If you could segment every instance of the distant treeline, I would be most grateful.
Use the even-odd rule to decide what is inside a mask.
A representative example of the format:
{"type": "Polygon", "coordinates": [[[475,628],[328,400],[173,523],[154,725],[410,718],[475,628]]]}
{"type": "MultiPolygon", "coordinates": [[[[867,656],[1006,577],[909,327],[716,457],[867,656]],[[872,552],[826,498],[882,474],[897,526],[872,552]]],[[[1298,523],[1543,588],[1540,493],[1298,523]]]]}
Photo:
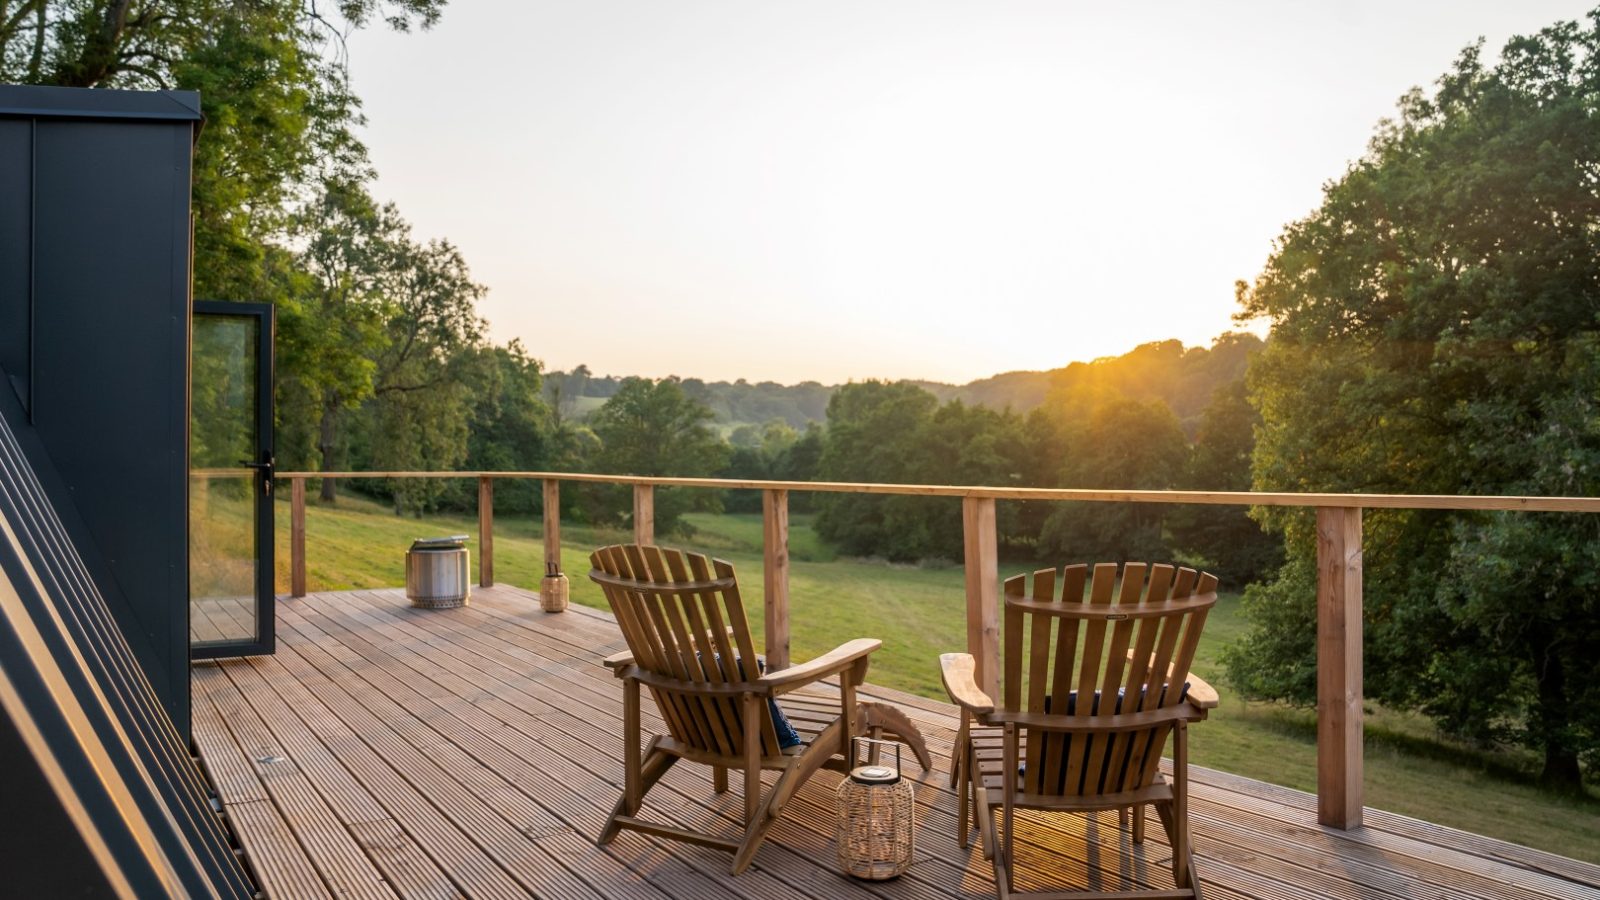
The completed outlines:
{"type": "MultiPolygon", "coordinates": [[[[1093,389],[1093,383],[1108,382],[1118,394],[1140,400],[1159,400],[1173,411],[1185,433],[1193,439],[1215,388],[1242,375],[1246,356],[1260,345],[1242,338],[1220,341],[1211,348],[1185,348],[1179,340],[1146,343],[1121,356],[1071,364],[1052,370],[1007,372],[959,385],[923,380],[908,381],[933,395],[941,404],[957,399],[967,405],[1027,413],[1043,405],[1052,393],[1067,394],[1093,389]]],[[[745,380],[708,382],[694,377],[679,380],[684,392],[710,409],[717,425],[732,426],[780,421],[797,430],[826,420],[829,399],[840,386],[808,381],[788,386],[769,381],[752,383],[745,380]]],[[[619,390],[627,376],[595,375],[582,364],[569,372],[553,371],[544,374],[545,399],[565,418],[581,418],[619,390]]]]}
{"type": "MultiPolygon", "coordinates": [[[[1249,333],[1228,333],[1208,347],[1185,347],[1178,341],[1151,342],[1126,354],[1052,370],[1045,398],[1027,412],[969,402],[953,387],[944,400],[918,383],[867,381],[835,387],[594,377],[584,367],[540,379],[523,357],[501,357],[497,378],[481,381],[501,394],[467,402],[466,468],[552,468],[627,474],[773,479],[1102,488],[1247,490],[1256,416],[1245,399],[1244,372],[1264,342],[1249,333]],[[721,430],[713,403],[742,414],[768,417],[721,430]],[[799,405],[821,404],[820,421],[798,411],[799,405]]],[[[1028,562],[1095,559],[1176,559],[1216,569],[1237,587],[1260,577],[1279,561],[1281,541],[1268,535],[1240,509],[1088,504],[1002,503],[999,534],[1007,557],[1028,562]]],[[[962,551],[960,504],[944,499],[795,493],[795,512],[816,511],[818,532],[846,554],[897,561],[960,560],[962,551]]],[[[470,509],[475,500],[470,484],[358,483],[356,488],[390,498],[397,510],[470,509]]],[[[671,535],[688,508],[759,510],[755,492],[662,491],[656,508],[657,531],[671,535]]],[[[626,490],[576,484],[563,494],[568,514],[596,523],[625,523],[630,508],[626,490]]],[[[507,483],[496,503],[511,512],[535,511],[539,501],[530,485],[507,483]]],[[[359,427],[352,433],[351,460],[358,465],[378,450],[359,427]]],[[[996,379],[987,379],[971,393],[997,400],[996,379]]]]}

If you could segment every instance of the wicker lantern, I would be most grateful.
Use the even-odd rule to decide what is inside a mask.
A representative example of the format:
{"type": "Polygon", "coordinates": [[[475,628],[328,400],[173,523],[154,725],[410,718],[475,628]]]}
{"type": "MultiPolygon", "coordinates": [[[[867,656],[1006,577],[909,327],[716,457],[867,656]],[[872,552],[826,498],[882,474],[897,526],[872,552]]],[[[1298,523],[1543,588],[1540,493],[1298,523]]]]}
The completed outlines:
{"type": "Polygon", "coordinates": [[[540,584],[539,596],[542,610],[546,612],[564,612],[568,606],[568,577],[560,572],[558,563],[547,562],[545,575],[540,584]]]}
{"type": "Polygon", "coordinates": [[[912,862],[914,847],[914,802],[912,784],[900,776],[900,743],[857,737],[860,742],[876,744],[894,743],[896,755],[895,767],[873,764],[856,767],[841,783],[836,793],[838,858],[841,868],[847,875],[868,880],[886,880],[903,874],[912,862]]]}

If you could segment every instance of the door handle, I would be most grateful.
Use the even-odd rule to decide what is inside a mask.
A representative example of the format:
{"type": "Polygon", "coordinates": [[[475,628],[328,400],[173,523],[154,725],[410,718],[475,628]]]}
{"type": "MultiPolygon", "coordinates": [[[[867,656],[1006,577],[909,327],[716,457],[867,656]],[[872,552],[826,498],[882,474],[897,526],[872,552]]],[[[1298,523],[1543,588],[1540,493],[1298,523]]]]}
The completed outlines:
{"type": "Polygon", "coordinates": [[[255,470],[259,474],[263,494],[270,496],[275,472],[275,459],[272,451],[265,451],[263,455],[263,462],[253,462],[246,460],[240,460],[239,465],[243,467],[255,470]]]}

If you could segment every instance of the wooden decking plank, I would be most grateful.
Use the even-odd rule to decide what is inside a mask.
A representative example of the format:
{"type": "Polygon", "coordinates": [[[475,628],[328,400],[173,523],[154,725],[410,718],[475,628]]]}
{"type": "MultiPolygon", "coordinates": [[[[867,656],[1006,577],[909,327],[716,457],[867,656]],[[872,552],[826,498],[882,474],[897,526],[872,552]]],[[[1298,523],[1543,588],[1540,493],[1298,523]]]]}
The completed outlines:
{"type": "MultiPolygon", "coordinates": [[[[591,897],[600,895],[538,843],[530,841],[519,827],[499,813],[365,707],[345,690],[345,685],[318,672],[328,696],[335,699],[334,710],[368,746],[433,803],[440,812],[529,891],[548,897],[591,897]]],[[[293,648],[283,657],[287,667],[298,661],[310,665],[310,655],[320,652],[316,647],[293,648]]]]}
{"type": "MultiPolygon", "coordinates": [[[[230,824],[246,861],[263,893],[271,900],[282,898],[319,898],[332,896],[288,822],[272,801],[247,759],[248,753],[238,745],[205,688],[195,691],[192,706],[195,712],[196,741],[207,773],[225,773],[225,781],[216,782],[226,821],[230,824]],[[221,793],[223,784],[227,784],[227,794],[221,793]]],[[[201,672],[197,666],[195,679],[219,679],[227,683],[221,672],[201,672]]]]}
{"type": "Polygon", "coordinates": [[[1402,897],[1416,896],[1425,887],[1444,897],[1526,900],[1548,895],[1475,871],[1439,864],[1427,858],[1383,850],[1367,845],[1340,840],[1337,830],[1320,827],[1284,826],[1276,820],[1232,805],[1223,805],[1209,799],[1193,798],[1191,804],[1192,815],[1215,825],[1210,830],[1222,841],[1228,841],[1245,852],[1270,854],[1274,859],[1294,862],[1311,869],[1346,871],[1367,886],[1380,887],[1402,897]],[[1248,842],[1231,838],[1232,834],[1248,835],[1248,842]]]}
{"type": "Polygon", "coordinates": [[[340,680],[339,685],[356,701],[438,766],[440,770],[484,802],[486,808],[494,810],[515,831],[498,830],[500,837],[507,842],[501,849],[510,856],[524,842],[545,849],[545,855],[606,896],[661,897],[655,890],[642,888],[638,873],[629,872],[592,844],[561,846],[560,836],[572,828],[501,774],[487,766],[361,677],[340,680]]]}
{"type": "Polygon", "coordinates": [[[332,812],[344,825],[389,819],[387,810],[355,781],[328,749],[271,687],[271,682],[278,678],[292,677],[274,657],[233,660],[224,669],[229,678],[261,719],[272,740],[301,772],[305,772],[318,786],[332,812]]]}
{"type": "Polygon", "coordinates": [[[339,701],[329,681],[304,665],[291,650],[280,647],[277,657],[294,679],[273,683],[274,689],[338,756],[352,776],[388,810],[391,817],[468,897],[498,900],[525,900],[530,892],[479,847],[459,827],[436,808],[434,801],[388,764],[322,698],[339,701]]]}
{"type": "Polygon", "coordinates": [[[202,767],[224,807],[237,803],[268,800],[268,795],[253,767],[235,741],[205,690],[205,685],[212,679],[226,680],[216,663],[197,663],[192,670],[192,711],[194,742],[200,753],[202,767]]]}
{"type": "Polygon", "coordinates": [[[466,896],[447,875],[427,855],[411,836],[392,819],[385,819],[351,823],[347,826],[354,837],[388,879],[398,894],[405,900],[465,900],[466,896]]]}
{"type": "Polygon", "coordinates": [[[382,875],[392,891],[403,897],[464,896],[450,884],[448,876],[393,822],[384,806],[346,770],[295,710],[291,710],[278,693],[269,686],[273,680],[293,677],[275,658],[265,657],[234,661],[227,670],[234,683],[246,687],[245,694],[280,744],[305,774],[344,829],[382,875]],[[368,838],[378,841],[369,847],[368,838]],[[392,836],[397,831],[403,840],[392,836]]]}
{"type": "MultiPolygon", "coordinates": [[[[1383,832],[1422,845],[1432,845],[1547,876],[1558,881],[1573,882],[1600,890],[1600,866],[1539,850],[1373,808],[1364,810],[1364,832],[1383,832]]],[[[1295,811],[1313,814],[1316,807],[1315,795],[1279,785],[1256,781],[1216,770],[1200,769],[1195,776],[1208,784],[1270,805],[1285,814],[1295,811]]]]}
{"type": "Polygon", "coordinates": [[[270,800],[244,802],[228,807],[228,821],[240,836],[246,859],[266,900],[312,900],[335,897],[330,891],[297,838],[292,826],[270,800]]]}
{"type": "Polygon", "coordinates": [[[1352,845],[1368,848],[1388,859],[1408,865],[1422,864],[1437,867],[1442,871],[1513,885],[1532,896],[1563,898],[1570,900],[1593,900],[1600,896],[1586,885],[1497,859],[1481,856],[1453,847],[1420,841],[1390,833],[1380,828],[1368,826],[1347,831],[1314,825],[1306,826],[1296,811],[1248,792],[1236,791],[1229,794],[1228,805],[1235,809],[1251,812],[1294,831],[1316,831],[1338,845],[1337,855],[1352,845]]]}
{"type": "Polygon", "coordinates": [[[266,689],[264,684],[236,678],[237,673],[252,671],[243,660],[216,667],[226,678],[201,681],[208,698],[227,696],[230,690],[245,702],[231,705],[224,721],[249,759],[272,801],[287,821],[294,823],[294,834],[334,896],[380,900],[393,900],[395,894],[321,797],[287,749],[278,742],[251,702],[251,695],[266,689]]]}

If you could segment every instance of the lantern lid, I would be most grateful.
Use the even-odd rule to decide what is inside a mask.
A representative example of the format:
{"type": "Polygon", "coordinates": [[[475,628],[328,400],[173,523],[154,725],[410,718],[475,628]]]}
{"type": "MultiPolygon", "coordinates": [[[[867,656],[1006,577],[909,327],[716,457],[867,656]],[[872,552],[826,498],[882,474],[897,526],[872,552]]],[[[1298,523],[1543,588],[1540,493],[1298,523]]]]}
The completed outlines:
{"type": "Polygon", "coordinates": [[[900,781],[900,774],[897,769],[880,765],[868,765],[855,768],[850,773],[850,778],[857,783],[870,785],[891,784],[900,781]]]}

